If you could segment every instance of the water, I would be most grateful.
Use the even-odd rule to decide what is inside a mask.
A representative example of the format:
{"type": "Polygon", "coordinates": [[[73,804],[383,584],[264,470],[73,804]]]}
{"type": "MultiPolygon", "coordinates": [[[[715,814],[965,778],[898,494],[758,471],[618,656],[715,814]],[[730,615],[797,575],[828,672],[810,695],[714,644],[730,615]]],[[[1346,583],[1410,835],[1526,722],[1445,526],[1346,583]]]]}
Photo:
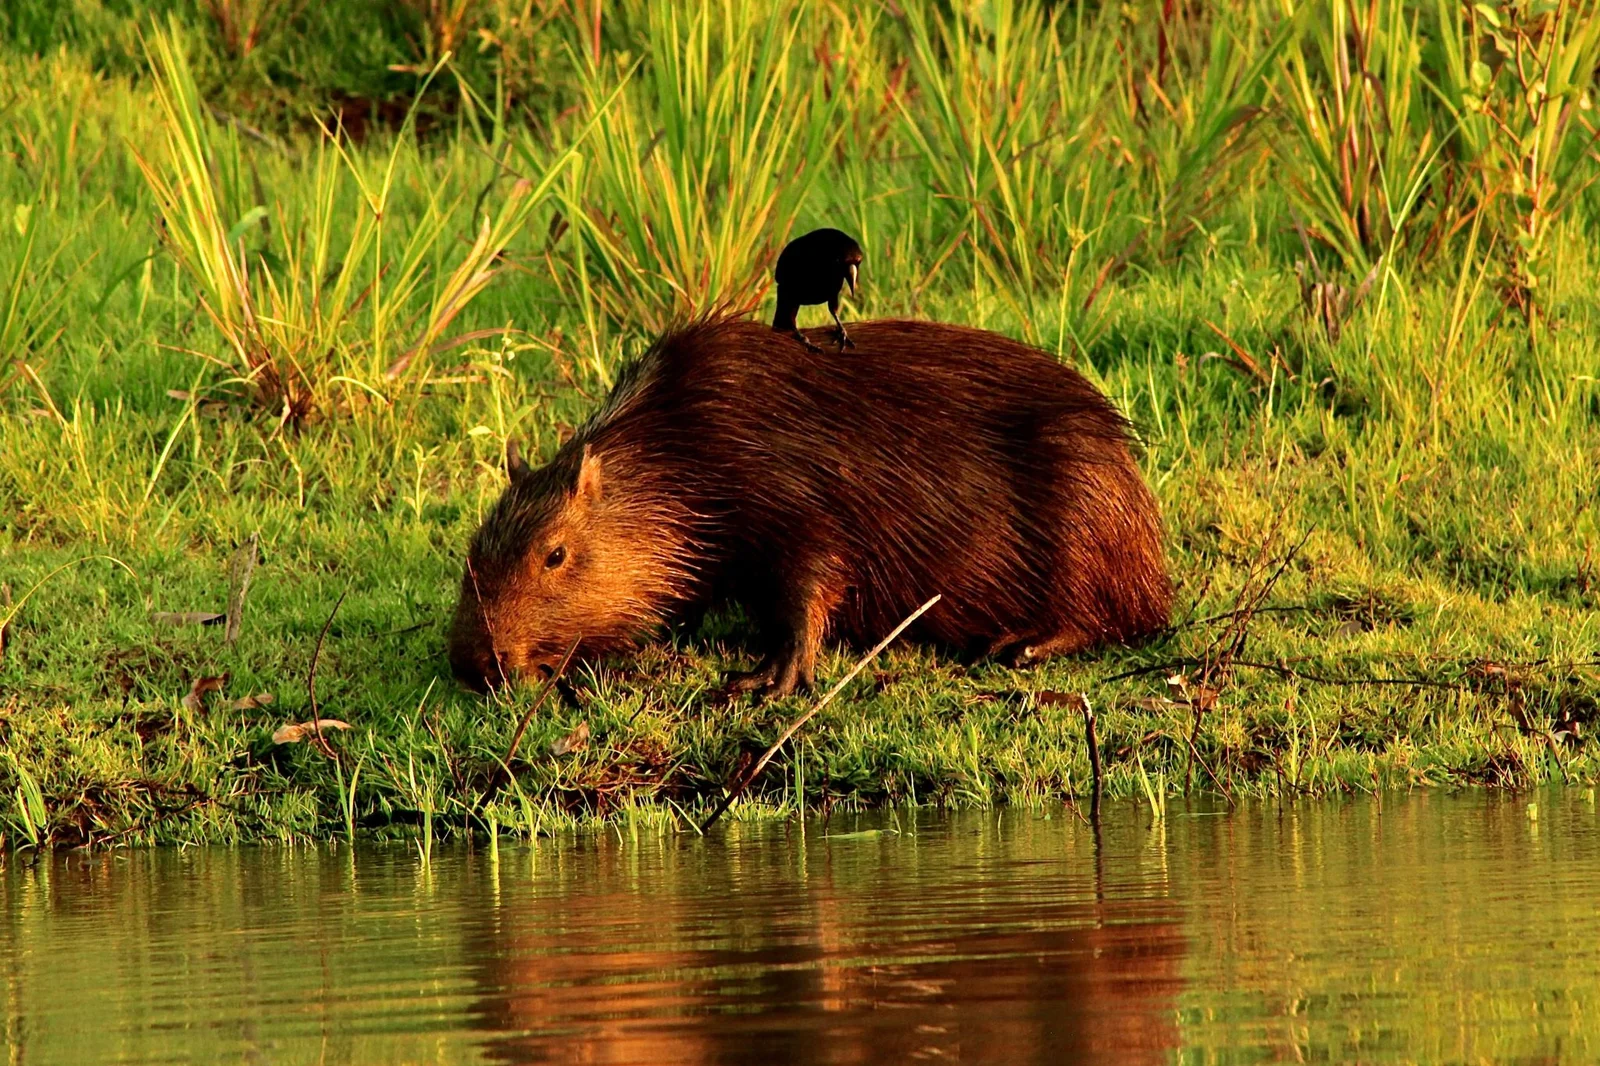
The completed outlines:
{"type": "Polygon", "coordinates": [[[1101,843],[1068,811],[925,815],[896,833],[859,834],[883,821],[834,819],[831,826],[732,826],[713,837],[596,838],[526,847],[440,851],[425,871],[414,851],[245,849],[58,855],[3,870],[4,1031],[10,1063],[700,1063],[1101,1062],[1600,1062],[1600,819],[1591,790],[1518,797],[1474,794],[1170,811],[1163,825],[1134,805],[1108,808],[1101,843]]]}

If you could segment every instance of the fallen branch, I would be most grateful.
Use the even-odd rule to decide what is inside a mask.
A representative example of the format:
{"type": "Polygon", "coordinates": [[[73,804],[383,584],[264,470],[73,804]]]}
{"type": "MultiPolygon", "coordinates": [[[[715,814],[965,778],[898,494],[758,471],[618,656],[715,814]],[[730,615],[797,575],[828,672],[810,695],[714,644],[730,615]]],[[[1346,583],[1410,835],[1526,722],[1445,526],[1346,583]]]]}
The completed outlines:
{"type": "Polygon", "coordinates": [[[1235,609],[1205,617],[1181,622],[1169,627],[1167,632],[1175,632],[1182,629],[1232,620],[1242,616],[1266,613],[1298,613],[1315,611],[1320,609],[1313,605],[1273,605],[1235,609]]]}
{"type": "MultiPolygon", "coordinates": [[[[1322,684],[1346,686],[1375,685],[1394,685],[1462,690],[1466,687],[1457,683],[1422,678],[1391,678],[1330,677],[1296,670],[1282,663],[1267,663],[1237,660],[1232,660],[1229,666],[1264,670],[1290,678],[1322,684]]],[[[1203,660],[1187,657],[1183,657],[1139,668],[1104,678],[1102,684],[1180,668],[1206,665],[1203,660]]]]}
{"type": "Polygon", "coordinates": [[[1232,663],[1245,649],[1249,634],[1249,628],[1257,613],[1308,540],[1313,530],[1308,530],[1282,559],[1269,577],[1254,590],[1249,587],[1258,574],[1257,568],[1268,560],[1265,551],[1251,567],[1251,572],[1237,598],[1234,616],[1206,650],[1203,656],[1203,664],[1198,680],[1203,684],[1218,682],[1225,678],[1232,663]]]}
{"type": "Polygon", "coordinates": [[[854,665],[852,669],[806,712],[794,721],[766,751],[743,778],[733,786],[718,806],[700,827],[702,833],[708,830],[761,773],[780,748],[808,721],[824,708],[879,654],[917,619],[936,604],[942,597],[937,593],[909,615],[854,665]]]}

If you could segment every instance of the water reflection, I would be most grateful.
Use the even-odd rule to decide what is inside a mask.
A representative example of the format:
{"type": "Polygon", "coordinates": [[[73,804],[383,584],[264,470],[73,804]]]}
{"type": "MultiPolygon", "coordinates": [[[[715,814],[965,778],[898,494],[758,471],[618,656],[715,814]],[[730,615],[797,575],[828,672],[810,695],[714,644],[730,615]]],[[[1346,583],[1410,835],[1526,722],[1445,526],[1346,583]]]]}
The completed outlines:
{"type": "Polygon", "coordinates": [[[499,1034],[487,1044],[494,1061],[712,1064],[732,1062],[874,1064],[926,1059],[1023,1062],[1164,1062],[1178,1041],[1176,1006],[1185,941],[1178,909],[1147,881],[1109,887],[1096,875],[1092,852],[1054,825],[1013,818],[1024,859],[996,847],[1000,824],[921,827],[915,837],[811,841],[808,847],[753,841],[724,848],[666,852],[642,871],[637,857],[606,851],[560,872],[553,895],[504,901],[472,952],[483,957],[478,1022],[499,1034]]]}
{"type": "Polygon", "coordinates": [[[676,1063],[1121,1062],[1193,1061],[1600,1062],[1600,817],[1591,792],[1576,790],[1529,797],[1424,794],[1402,799],[1179,810],[1155,827],[1146,808],[1108,806],[1103,847],[1073,818],[1024,812],[925,817],[899,834],[849,835],[874,823],[767,829],[734,825],[712,838],[593,839],[487,851],[444,850],[425,871],[411,850],[226,849],[57,855],[0,865],[0,1037],[9,1063],[676,1063]]]}

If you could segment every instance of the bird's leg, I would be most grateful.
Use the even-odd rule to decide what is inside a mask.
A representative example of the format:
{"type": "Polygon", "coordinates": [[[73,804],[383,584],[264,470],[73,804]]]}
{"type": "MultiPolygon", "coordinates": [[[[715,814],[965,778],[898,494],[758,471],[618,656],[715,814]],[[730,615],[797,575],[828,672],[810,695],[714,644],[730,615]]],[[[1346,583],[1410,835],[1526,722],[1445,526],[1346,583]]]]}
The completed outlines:
{"type": "Polygon", "coordinates": [[[838,299],[836,297],[828,302],[828,306],[837,327],[837,338],[840,351],[855,347],[855,343],[850,339],[838,314],[838,299]]]}
{"type": "Polygon", "coordinates": [[[799,304],[780,292],[772,326],[774,332],[789,333],[797,330],[797,316],[799,304]]]}
{"type": "Polygon", "coordinates": [[[821,349],[806,338],[797,325],[798,304],[780,295],[776,312],[772,327],[774,331],[794,337],[812,353],[820,353],[821,349]]]}

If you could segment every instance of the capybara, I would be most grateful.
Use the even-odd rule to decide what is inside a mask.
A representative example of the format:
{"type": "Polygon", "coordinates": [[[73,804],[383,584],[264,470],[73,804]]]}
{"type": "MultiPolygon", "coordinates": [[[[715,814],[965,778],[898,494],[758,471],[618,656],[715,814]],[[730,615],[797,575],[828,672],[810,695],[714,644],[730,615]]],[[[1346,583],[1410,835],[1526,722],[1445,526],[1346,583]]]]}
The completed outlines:
{"type": "Polygon", "coordinates": [[[936,592],[943,597],[907,635],[1016,664],[1146,635],[1167,625],[1171,600],[1157,507],[1130,454],[1126,422],[1091,383],[1044,352],[987,331],[923,321],[878,321],[858,325],[853,352],[812,352],[747,319],[715,317],[672,330],[625,370],[604,406],[542,467],[533,470],[508,448],[509,486],[472,540],[450,641],[455,676],[479,690],[552,668],[576,639],[580,658],[620,652],[660,627],[721,602],[738,602],[758,628],[766,659],[733,687],[777,696],[812,686],[819,647],[830,636],[870,645],[936,592]]]}

